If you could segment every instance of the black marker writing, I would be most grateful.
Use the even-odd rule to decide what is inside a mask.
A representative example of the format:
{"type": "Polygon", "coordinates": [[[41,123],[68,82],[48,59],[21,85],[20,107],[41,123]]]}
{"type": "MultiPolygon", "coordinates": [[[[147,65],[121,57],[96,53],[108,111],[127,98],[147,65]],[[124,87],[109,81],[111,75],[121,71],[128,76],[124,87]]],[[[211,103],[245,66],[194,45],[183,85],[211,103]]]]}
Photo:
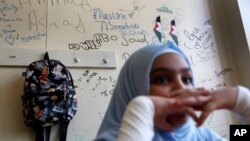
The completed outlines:
{"type": "Polygon", "coordinates": [[[89,4],[88,0],[80,0],[82,1],[78,0],[51,0],[51,5],[53,6],[57,5],[61,5],[62,4],[66,6],[71,4],[72,5],[78,7],[79,7],[84,10],[87,11],[92,11],[91,5],[89,4]]]}
{"type": "Polygon", "coordinates": [[[28,15],[28,28],[30,31],[35,30],[37,33],[39,29],[39,26],[43,27],[44,30],[46,27],[44,21],[45,23],[45,19],[44,18],[40,19],[38,19],[35,11],[34,10],[30,10],[29,14],[28,15]]]}
{"type": "Polygon", "coordinates": [[[88,40],[82,41],[84,42],[76,43],[72,43],[68,44],[69,49],[72,50],[81,50],[79,49],[86,50],[96,50],[100,48],[104,42],[116,41],[117,39],[118,38],[114,35],[110,35],[103,33],[97,33],[93,35],[93,38],[95,39],[88,40]]]}
{"type": "Polygon", "coordinates": [[[130,54],[126,52],[122,54],[122,59],[126,61],[129,57],[130,55],[130,54]]]}
{"type": "Polygon", "coordinates": [[[143,38],[133,38],[135,37],[131,38],[128,38],[128,39],[125,37],[124,36],[122,37],[123,41],[120,43],[124,46],[129,46],[130,44],[131,42],[131,44],[136,43],[142,43],[146,42],[148,45],[149,42],[147,40],[145,35],[143,35],[143,38]]]}
{"type": "Polygon", "coordinates": [[[219,78],[223,75],[224,75],[229,72],[232,72],[233,71],[232,67],[227,67],[229,68],[224,68],[223,70],[219,71],[214,71],[215,74],[217,78],[219,78]]]}
{"type": "Polygon", "coordinates": [[[62,26],[61,26],[55,22],[53,21],[48,23],[48,25],[52,27],[56,27],[57,29],[61,29],[59,28],[63,26],[67,27],[70,27],[76,31],[76,32],[81,33],[85,33],[85,28],[83,23],[82,18],[81,18],[79,13],[77,13],[78,22],[75,26],[73,23],[73,22],[66,19],[62,21],[62,26]]]}

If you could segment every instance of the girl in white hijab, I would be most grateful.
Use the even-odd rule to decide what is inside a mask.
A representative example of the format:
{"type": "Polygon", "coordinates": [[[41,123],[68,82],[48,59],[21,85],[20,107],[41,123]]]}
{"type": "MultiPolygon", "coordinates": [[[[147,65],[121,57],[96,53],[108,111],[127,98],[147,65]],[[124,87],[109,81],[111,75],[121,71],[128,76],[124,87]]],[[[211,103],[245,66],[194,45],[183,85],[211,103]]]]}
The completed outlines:
{"type": "MultiPolygon", "coordinates": [[[[131,55],[121,70],[118,79],[116,87],[103,121],[96,137],[95,141],[116,141],[118,137],[124,113],[129,103],[138,96],[147,96],[155,95],[165,97],[178,97],[184,91],[178,91],[178,89],[194,88],[192,72],[190,64],[187,58],[183,52],[171,42],[169,42],[165,45],[153,45],[140,49],[131,55]],[[171,70],[166,70],[163,68],[158,68],[159,74],[152,74],[156,59],[163,56],[163,54],[171,54],[177,58],[177,62],[173,61],[169,63],[176,68],[180,69],[181,76],[180,78],[181,84],[176,84],[168,90],[173,92],[174,96],[166,95],[164,96],[156,93],[159,87],[157,86],[166,86],[164,84],[171,80],[165,80],[165,78],[159,77],[156,75],[162,75],[160,71],[166,71],[170,74],[164,72],[164,75],[168,75],[169,78],[173,79],[170,75],[176,72],[171,70]],[[183,68],[179,68],[181,63],[183,68]]],[[[210,141],[217,140],[224,140],[221,136],[209,129],[205,128],[197,128],[193,118],[197,121],[197,117],[193,113],[192,109],[187,109],[175,110],[180,111],[184,113],[176,113],[168,117],[168,123],[172,126],[172,130],[169,126],[168,130],[164,130],[159,121],[155,120],[154,125],[152,119],[152,109],[151,112],[151,117],[152,129],[151,131],[145,133],[145,137],[149,137],[148,140],[161,141],[165,140],[170,141],[201,141],[206,140],[210,141]],[[186,115],[188,114],[192,117],[186,115]]],[[[197,93],[197,95],[206,96],[210,93],[203,89],[196,89],[187,93],[197,93]]],[[[183,105],[191,103],[188,101],[179,101],[183,105]]],[[[207,99],[199,102],[206,102],[207,99]]],[[[142,138],[137,140],[141,140],[144,136],[140,136],[142,138]]],[[[148,119],[150,122],[150,114],[148,119]]],[[[142,133],[145,129],[141,129],[142,133]]],[[[208,116],[206,113],[204,117],[208,116]]]]}

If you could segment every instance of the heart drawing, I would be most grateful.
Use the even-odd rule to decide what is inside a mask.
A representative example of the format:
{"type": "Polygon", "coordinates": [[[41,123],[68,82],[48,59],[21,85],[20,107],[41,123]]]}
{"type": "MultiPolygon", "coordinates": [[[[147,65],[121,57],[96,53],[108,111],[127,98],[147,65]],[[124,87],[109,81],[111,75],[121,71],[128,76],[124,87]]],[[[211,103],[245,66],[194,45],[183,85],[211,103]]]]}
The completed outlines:
{"type": "Polygon", "coordinates": [[[10,36],[5,37],[5,40],[8,44],[13,45],[14,41],[15,41],[15,37],[12,35],[8,35],[10,36]]]}

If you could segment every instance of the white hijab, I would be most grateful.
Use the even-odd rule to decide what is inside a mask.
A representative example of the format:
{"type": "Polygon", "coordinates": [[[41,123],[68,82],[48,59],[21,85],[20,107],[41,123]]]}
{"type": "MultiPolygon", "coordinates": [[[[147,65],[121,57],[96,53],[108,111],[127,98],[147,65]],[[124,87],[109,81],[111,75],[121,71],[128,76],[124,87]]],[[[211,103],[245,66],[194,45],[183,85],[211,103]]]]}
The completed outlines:
{"type": "MultiPolygon", "coordinates": [[[[115,141],[119,130],[123,115],[125,111],[126,107],[131,100],[137,96],[142,95],[149,95],[150,83],[150,75],[151,67],[155,58],[163,54],[168,53],[176,53],[183,57],[191,68],[190,64],[186,56],[179,47],[175,46],[170,40],[167,44],[163,45],[151,45],[142,48],[133,53],[126,62],[120,72],[116,86],[109,105],[104,118],[101,125],[96,138],[95,141],[115,141]]],[[[155,129],[155,135],[154,140],[159,140],[159,137],[163,138],[161,133],[166,131],[158,131],[158,129],[155,129]]]]}

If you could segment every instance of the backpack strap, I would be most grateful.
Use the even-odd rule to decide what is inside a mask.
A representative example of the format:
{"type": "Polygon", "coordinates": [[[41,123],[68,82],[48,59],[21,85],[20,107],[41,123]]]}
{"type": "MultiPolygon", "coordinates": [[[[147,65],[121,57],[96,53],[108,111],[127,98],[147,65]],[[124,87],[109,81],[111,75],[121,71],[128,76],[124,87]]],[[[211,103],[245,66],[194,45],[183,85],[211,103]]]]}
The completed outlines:
{"type": "Polygon", "coordinates": [[[46,139],[45,137],[46,140],[44,141],[50,141],[50,136],[51,130],[51,126],[47,126],[49,127],[45,127],[46,133],[46,139]]]}
{"type": "Polygon", "coordinates": [[[34,129],[36,134],[35,139],[35,141],[44,141],[43,130],[44,132],[44,127],[43,127],[37,122],[35,122],[34,125],[34,129]]]}
{"type": "MultiPolygon", "coordinates": [[[[45,130],[45,135],[46,133],[45,140],[46,141],[50,141],[50,137],[51,129],[52,126],[44,127],[46,128],[42,127],[39,123],[37,123],[34,125],[34,129],[36,134],[35,141],[44,141],[44,128],[45,130]]],[[[62,121],[60,124],[60,128],[59,135],[60,133],[59,140],[60,141],[66,141],[67,136],[67,132],[68,126],[70,121],[62,121]]]]}
{"type": "Polygon", "coordinates": [[[34,126],[34,129],[36,134],[35,141],[44,141],[44,129],[45,129],[46,133],[45,131],[46,135],[46,139],[45,137],[46,140],[45,141],[49,141],[50,139],[51,126],[45,127],[47,128],[42,127],[41,124],[40,125],[37,121],[34,126]]]}
{"type": "Polygon", "coordinates": [[[62,121],[60,124],[60,130],[59,135],[60,133],[59,141],[66,141],[67,135],[67,131],[69,123],[69,121],[62,121]]]}

